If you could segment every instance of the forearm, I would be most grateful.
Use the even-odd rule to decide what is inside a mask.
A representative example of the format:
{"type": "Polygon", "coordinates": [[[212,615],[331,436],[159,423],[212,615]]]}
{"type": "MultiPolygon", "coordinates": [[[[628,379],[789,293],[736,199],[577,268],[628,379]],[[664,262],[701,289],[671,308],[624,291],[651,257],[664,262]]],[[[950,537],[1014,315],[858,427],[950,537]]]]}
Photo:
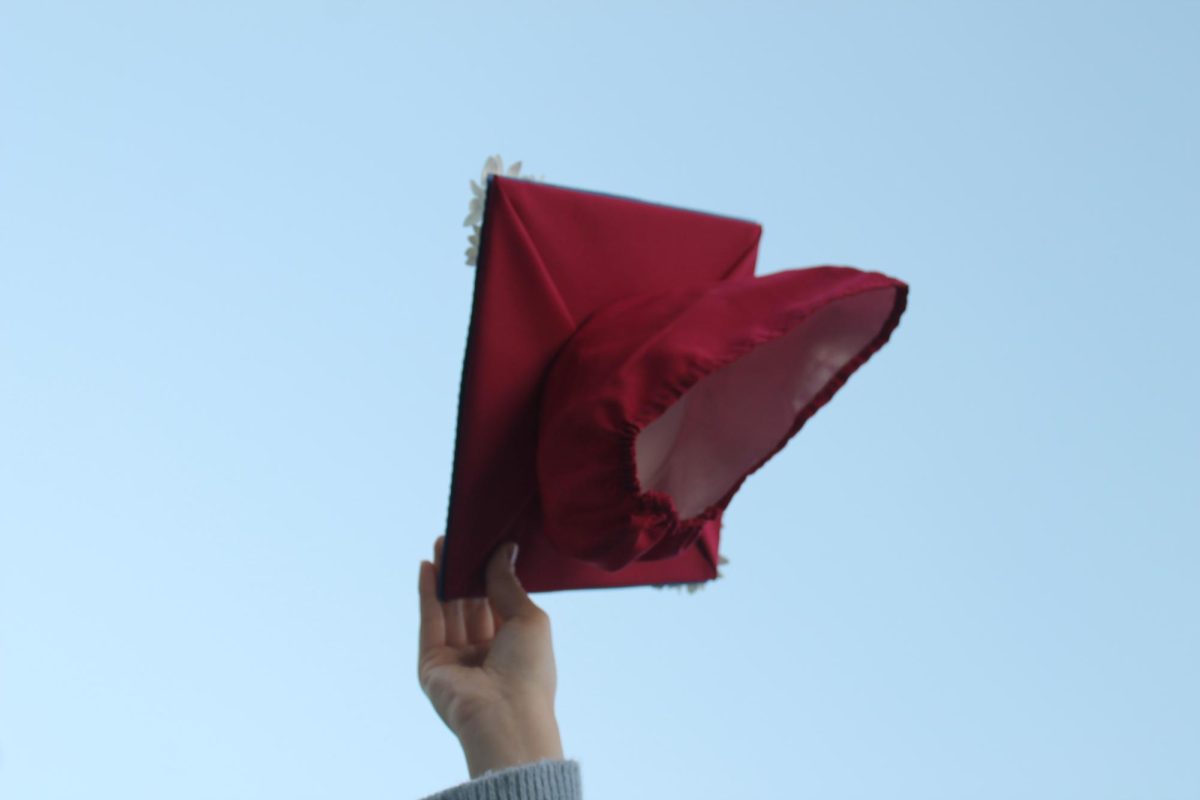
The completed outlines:
{"type": "Polygon", "coordinates": [[[505,715],[477,721],[458,733],[471,778],[476,778],[487,772],[548,759],[563,760],[563,751],[557,722],[552,710],[526,711],[519,715],[505,715]]]}

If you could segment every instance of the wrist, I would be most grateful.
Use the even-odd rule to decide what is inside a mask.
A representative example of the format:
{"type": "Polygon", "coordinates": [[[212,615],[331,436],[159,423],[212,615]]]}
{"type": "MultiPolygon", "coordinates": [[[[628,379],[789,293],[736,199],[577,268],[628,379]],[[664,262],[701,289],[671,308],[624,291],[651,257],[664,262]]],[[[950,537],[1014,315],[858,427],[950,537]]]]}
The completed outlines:
{"type": "Polygon", "coordinates": [[[474,721],[458,734],[467,762],[470,777],[474,779],[486,772],[547,759],[563,760],[563,752],[557,722],[552,710],[548,711],[500,715],[474,721]]]}

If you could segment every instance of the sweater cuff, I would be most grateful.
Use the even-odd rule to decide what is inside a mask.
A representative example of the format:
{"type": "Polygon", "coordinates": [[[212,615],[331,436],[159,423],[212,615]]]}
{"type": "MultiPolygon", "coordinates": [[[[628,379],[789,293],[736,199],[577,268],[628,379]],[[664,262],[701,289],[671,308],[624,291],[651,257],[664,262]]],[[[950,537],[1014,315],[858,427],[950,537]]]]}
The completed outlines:
{"type": "Polygon", "coordinates": [[[430,796],[423,800],[582,800],[580,765],[576,760],[557,760],[547,759],[540,761],[488,772],[471,781],[430,796]]]}

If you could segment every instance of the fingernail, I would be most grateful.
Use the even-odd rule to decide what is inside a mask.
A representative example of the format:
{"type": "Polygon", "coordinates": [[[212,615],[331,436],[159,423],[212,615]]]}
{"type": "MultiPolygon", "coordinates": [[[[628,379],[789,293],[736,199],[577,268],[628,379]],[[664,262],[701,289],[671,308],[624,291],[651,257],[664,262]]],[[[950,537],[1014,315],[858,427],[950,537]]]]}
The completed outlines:
{"type": "Polygon", "coordinates": [[[510,569],[515,570],[515,566],[519,550],[519,546],[516,542],[511,545],[510,560],[510,569]]]}

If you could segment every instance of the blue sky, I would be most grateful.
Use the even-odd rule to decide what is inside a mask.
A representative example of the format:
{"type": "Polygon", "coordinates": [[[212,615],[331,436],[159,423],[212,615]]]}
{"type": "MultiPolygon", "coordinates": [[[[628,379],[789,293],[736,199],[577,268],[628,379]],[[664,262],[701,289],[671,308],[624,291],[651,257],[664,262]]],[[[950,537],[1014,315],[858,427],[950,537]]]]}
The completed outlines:
{"type": "Polygon", "coordinates": [[[0,795],[7,800],[86,798],[398,798],[422,796],[466,779],[464,759],[416,684],[417,566],[444,525],[472,273],[463,263],[468,182],[494,152],[558,183],[759,220],[765,230],[758,271],[843,263],[908,280],[910,306],[892,341],[735,498],[725,518],[725,577],[694,596],[645,588],[536,595],[553,618],[564,750],[582,763],[586,797],[1194,798],[1200,794],[1200,434],[1195,319],[1200,284],[1199,5],[1185,2],[387,4],[370,1],[85,4],[0,2],[0,795]]]}

